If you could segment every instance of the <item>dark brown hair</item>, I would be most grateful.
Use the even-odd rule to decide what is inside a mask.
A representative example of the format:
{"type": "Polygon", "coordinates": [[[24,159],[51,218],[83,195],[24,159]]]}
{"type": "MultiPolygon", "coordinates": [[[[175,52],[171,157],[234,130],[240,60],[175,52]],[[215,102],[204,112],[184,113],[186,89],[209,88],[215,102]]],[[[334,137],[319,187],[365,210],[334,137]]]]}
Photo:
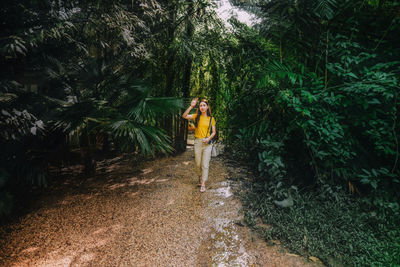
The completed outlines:
{"type": "MultiPolygon", "coordinates": [[[[197,128],[200,117],[202,113],[201,112],[199,107],[197,110],[197,115],[194,123],[196,128],[197,128]]],[[[202,99],[199,103],[199,106],[201,102],[202,102],[206,103],[208,107],[207,112],[207,116],[212,116],[210,107],[207,100],[206,99],[202,99]]]]}

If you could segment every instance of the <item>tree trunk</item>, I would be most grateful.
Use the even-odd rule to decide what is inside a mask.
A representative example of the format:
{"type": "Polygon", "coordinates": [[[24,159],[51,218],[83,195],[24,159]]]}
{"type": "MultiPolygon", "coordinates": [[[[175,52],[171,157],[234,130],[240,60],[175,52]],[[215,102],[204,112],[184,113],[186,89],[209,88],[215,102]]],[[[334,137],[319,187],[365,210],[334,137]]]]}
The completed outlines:
{"type": "MultiPolygon", "coordinates": [[[[187,57],[185,65],[185,70],[183,80],[183,95],[188,98],[190,95],[190,84],[192,65],[193,60],[191,56],[192,55],[187,55],[187,57]]],[[[187,40],[191,41],[194,33],[194,26],[192,21],[192,17],[194,13],[194,5],[193,1],[189,1],[189,5],[187,10],[186,25],[185,29],[186,33],[187,40]]]]}
{"type": "Polygon", "coordinates": [[[167,48],[166,46],[167,52],[167,60],[165,68],[166,78],[165,95],[168,96],[172,96],[173,94],[172,90],[174,82],[175,72],[173,65],[175,60],[175,54],[176,54],[174,49],[170,48],[173,43],[175,39],[175,34],[176,26],[175,28],[176,19],[177,5],[173,3],[172,2],[171,7],[169,12],[170,14],[170,21],[168,31],[167,48]]]}
{"type": "Polygon", "coordinates": [[[83,132],[79,138],[81,157],[82,163],[84,166],[84,173],[86,174],[90,174],[95,172],[96,164],[94,159],[93,158],[92,151],[90,143],[89,136],[86,130],[83,130],[83,132]]]}

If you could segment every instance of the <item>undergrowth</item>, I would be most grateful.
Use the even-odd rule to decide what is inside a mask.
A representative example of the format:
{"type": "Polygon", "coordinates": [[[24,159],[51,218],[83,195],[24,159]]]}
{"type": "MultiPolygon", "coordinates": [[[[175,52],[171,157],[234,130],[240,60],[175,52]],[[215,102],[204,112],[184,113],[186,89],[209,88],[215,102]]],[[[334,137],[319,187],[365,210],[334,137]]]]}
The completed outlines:
{"type": "Polygon", "coordinates": [[[247,186],[251,189],[243,197],[247,224],[258,230],[266,240],[280,240],[285,247],[298,254],[317,257],[329,266],[400,266],[400,219],[398,209],[380,209],[369,201],[346,194],[343,189],[324,186],[318,190],[310,190],[299,193],[296,187],[287,188],[278,183],[259,181],[255,181],[247,186]],[[274,205],[274,199],[281,199],[290,196],[294,201],[293,206],[284,208],[274,205]],[[259,218],[270,227],[258,227],[259,218]]]}

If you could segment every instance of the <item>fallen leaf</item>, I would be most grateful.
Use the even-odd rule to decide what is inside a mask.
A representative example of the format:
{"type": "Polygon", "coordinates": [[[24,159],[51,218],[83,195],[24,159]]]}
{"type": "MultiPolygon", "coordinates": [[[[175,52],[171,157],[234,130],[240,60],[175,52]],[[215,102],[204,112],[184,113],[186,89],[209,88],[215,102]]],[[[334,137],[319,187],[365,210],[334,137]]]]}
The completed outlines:
{"type": "Polygon", "coordinates": [[[309,256],[309,260],[310,260],[317,263],[323,264],[321,260],[318,258],[313,256],[309,256]]]}

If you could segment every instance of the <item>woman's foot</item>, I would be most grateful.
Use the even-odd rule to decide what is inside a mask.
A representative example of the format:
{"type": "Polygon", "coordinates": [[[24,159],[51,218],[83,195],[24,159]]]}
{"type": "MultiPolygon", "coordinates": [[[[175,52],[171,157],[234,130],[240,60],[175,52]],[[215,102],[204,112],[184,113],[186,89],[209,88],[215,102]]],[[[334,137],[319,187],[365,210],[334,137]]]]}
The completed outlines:
{"type": "Polygon", "coordinates": [[[201,176],[199,176],[199,180],[197,186],[200,187],[201,187],[202,183],[201,176]]]}
{"type": "Polygon", "coordinates": [[[206,190],[205,184],[202,184],[200,188],[200,192],[205,192],[206,190]]]}

